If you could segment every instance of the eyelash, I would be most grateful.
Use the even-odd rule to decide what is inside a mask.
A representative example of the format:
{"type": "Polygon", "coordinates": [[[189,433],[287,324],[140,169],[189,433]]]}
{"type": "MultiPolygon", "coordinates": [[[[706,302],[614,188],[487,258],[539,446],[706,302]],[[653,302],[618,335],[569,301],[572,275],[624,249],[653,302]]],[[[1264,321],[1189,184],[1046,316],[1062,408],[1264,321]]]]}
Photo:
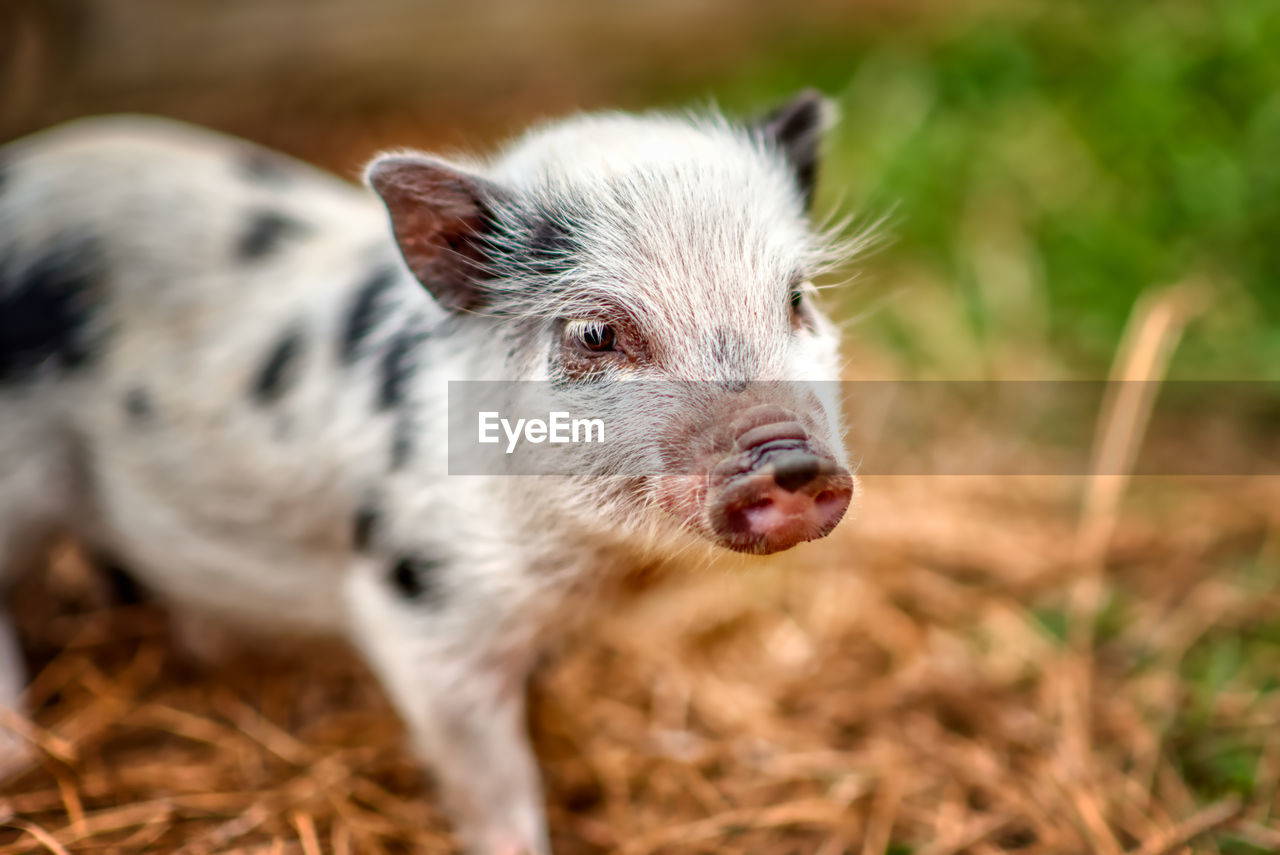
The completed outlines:
{"type": "Polygon", "coordinates": [[[590,354],[602,354],[616,351],[617,335],[613,326],[595,321],[573,321],[569,323],[568,332],[579,349],[590,354]]]}

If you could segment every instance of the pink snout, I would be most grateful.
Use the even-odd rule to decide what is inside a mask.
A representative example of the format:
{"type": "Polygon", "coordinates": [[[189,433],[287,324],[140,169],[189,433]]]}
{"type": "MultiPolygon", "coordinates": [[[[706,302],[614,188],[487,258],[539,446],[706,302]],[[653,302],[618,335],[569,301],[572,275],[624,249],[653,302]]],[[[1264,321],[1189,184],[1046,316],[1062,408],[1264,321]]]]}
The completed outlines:
{"type": "Polygon", "coordinates": [[[741,552],[765,555],[828,535],[842,519],[852,499],[854,483],[851,474],[812,442],[804,428],[788,413],[775,407],[762,407],[749,412],[737,425],[741,429],[732,454],[712,470],[707,510],[712,529],[726,547],[741,552]]]}

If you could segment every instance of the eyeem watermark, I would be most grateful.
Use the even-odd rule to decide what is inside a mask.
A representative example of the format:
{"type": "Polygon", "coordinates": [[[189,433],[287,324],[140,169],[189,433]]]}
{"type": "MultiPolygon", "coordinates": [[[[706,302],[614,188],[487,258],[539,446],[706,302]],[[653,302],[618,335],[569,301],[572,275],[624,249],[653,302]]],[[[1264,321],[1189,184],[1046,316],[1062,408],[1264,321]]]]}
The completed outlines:
{"type": "Polygon", "coordinates": [[[810,401],[830,401],[845,412],[841,435],[859,475],[1090,476],[1108,474],[1167,476],[1280,476],[1280,381],[858,381],[786,385],[773,382],[728,390],[722,383],[637,381],[577,385],[538,381],[450,381],[447,408],[447,470],[451,475],[554,476],[629,478],[682,474],[691,455],[733,444],[732,427],[746,409],[782,399],[811,433],[817,410],[810,401]],[[1099,422],[1118,402],[1139,394],[1153,403],[1135,456],[1120,469],[1095,454],[1099,422]]]}
{"type": "Polygon", "coordinates": [[[603,419],[596,418],[590,419],[572,418],[567,411],[551,411],[546,420],[535,418],[518,418],[513,423],[495,411],[483,411],[478,413],[478,443],[493,444],[500,442],[499,429],[505,434],[507,444],[504,452],[512,454],[521,440],[536,444],[547,442],[555,444],[603,442],[605,438],[605,425],[603,419]]]}

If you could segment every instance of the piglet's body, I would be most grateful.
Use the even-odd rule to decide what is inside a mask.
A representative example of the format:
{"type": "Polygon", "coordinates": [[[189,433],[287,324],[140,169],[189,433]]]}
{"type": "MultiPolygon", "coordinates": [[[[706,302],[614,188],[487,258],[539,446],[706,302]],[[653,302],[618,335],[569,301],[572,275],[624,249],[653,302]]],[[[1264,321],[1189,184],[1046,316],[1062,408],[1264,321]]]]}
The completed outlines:
{"type": "MultiPolygon", "coordinates": [[[[825,535],[842,517],[853,493],[832,402],[791,382],[836,379],[836,337],[810,300],[808,278],[827,253],[806,222],[822,102],[807,94],[753,125],[736,126],[723,119],[609,115],[574,118],[533,131],[490,161],[458,164],[410,153],[382,156],[367,171],[373,193],[240,141],[158,119],[118,118],[79,121],[0,148],[0,583],[36,565],[51,539],[68,533],[131,573],[175,610],[257,627],[344,635],[378,672],[436,774],[460,833],[474,854],[548,852],[537,770],[523,731],[523,681],[549,629],[577,615],[602,584],[633,567],[660,562],[694,538],[740,552],[768,553],[825,535]],[[568,408],[588,402],[615,438],[565,477],[448,476],[448,381],[530,380],[568,408]],[[643,397],[607,393],[633,379],[669,385],[654,420],[643,397]]],[[[0,619],[0,706],[17,707],[24,680],[12,628],[0,619]]]]}

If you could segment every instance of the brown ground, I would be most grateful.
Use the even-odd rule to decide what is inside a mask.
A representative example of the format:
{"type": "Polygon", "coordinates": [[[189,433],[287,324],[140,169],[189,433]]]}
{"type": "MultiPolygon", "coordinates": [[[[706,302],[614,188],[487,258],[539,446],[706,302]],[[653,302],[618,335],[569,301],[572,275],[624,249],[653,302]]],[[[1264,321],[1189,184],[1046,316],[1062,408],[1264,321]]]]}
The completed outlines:
{"type": "MultiPolygon", "coordinates": [[[[1280,591],[1232,568],[1280,566],[1280,479],[1135,481],[1110,544],[1097,638],[1063,644],[1046,626],[1080,580],[1074,508],[1081,479],[885,478],[870,480],[859,519],[826,542],[748,568],[711,568],[646,596],[547,664],[540,675],[535,718],[558,853],[1091,852],[1178,852],[1202,830],[1198,851],[1217,851],[1214,833],[1276,848],[1279,694],[1224,692],[1213,701],[1212,726],[1263,746],[1252,797],[1198,798],[1177,747],[1179,716],[1194,699],[1179,670],[1185,653],[1208,633],[1275,622],[1280,591]],[[1123,621],[1106,617],[1122,597],[1123,621]]],[[[100,609],[74,554],[57,561],[57,604],[25,608],[28,639],[43,664],[32,688],[40,766],[5,786],[0,852],[450,852],[452,843],[393,717],[370,676],[350,658],[307,647],[203,672],[171,653],[163,616],[147,607],[100,609]]]]}

